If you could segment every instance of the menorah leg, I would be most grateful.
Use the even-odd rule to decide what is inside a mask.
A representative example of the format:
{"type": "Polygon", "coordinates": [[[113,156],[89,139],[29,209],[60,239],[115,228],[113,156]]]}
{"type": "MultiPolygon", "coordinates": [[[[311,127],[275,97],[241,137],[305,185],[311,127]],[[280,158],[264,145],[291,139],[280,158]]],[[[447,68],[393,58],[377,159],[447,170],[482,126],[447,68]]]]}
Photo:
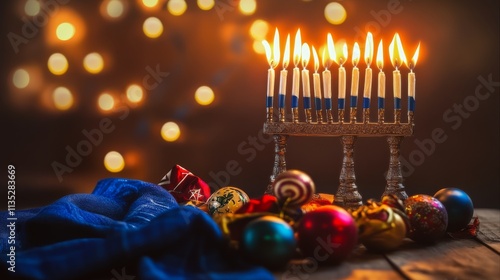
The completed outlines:
{"type": "Polygon", "coordinates": [[[402,200],[407,200],[408,196],[405,191],[404,185],[402,184],[403,180],[400,159],[399,161],[400,153],[400,146],[404,136],[388,136],[387,141],[389,145],[390,153],[389,168],[386,176],[387,184],[384,192],[382,196],[393,194],[402,200]]]}
{"type": "Polygon", "coordinates": [[[346,135],[341,137],[343,148],[343,152],[344,156],[339,180],[340,184],[334,199],[336,204],[345,208],[350,209],[355,209],[362,205],[362,198],[360,194],[357,189],[355,182],[354,157],[354,147],[356,139],[356,136],[346,135]]]}
{"type": "Polygon", "coordinates": [[[285,161],[286,145],[288,135],[283,135],[273,135],[275,146],[274,153],[275,151],[275,157],[272,175],[270,177],[270,181],[265,192],[267,194],[273,194],[272,185],[275,179],[278,175],[286,170],[286,159],[285,161]]]}

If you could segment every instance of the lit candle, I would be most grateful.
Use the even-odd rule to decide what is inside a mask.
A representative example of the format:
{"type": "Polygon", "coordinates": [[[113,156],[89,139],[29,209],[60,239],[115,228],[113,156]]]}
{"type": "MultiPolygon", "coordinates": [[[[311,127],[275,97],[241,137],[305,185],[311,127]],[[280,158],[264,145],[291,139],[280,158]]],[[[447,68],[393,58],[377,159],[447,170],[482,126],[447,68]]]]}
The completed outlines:
{"type": "Polygon", "coordinates": [[[360,50],[359,46],[357,42],[355,42],[353,49],[352,61],[353,67],[352,71],[351,88],[351,102],[350,106],[355,109],[357,106],[358,89],[359,85],[359,69],[357,66],[360,56],[360,50]]]}
{"type": "Polygon", "coordinates": [[[331,96],[332,98],[331,87],[331,73],[329,69],[331,62],[335,57],[335,52],[333,40],[330,32],[327,37],[327,48],[323,50],[322,58],[322,62],[324,69],[323,74],[322,72],[325,104],[325,110],[331,110],[333,106],[332,105],[332,101],[331,96]],[[328,50],[328,59],[327,57],[325,51],[328,50]]]}
{"type": "Polygon", "coordinates": [[[283,68],[280,73],[280,77],[279,96],[279,108],[284,108],[285,104],[286,87],[287,81],[287,72],[286,68],[288,67],[290,55],[290,35],[287,36],[287,37],[284,55],[283,56],[283,65],[282,63],[283,68]]]}
{"type": "Polygon", "coordinates": [[[401,75],[399,69],[402,64],[406,63],[406,59],[401,42],[399,35],[396,33],[389,47],[389,51],[390,59],[392,64],[395,69],[393,72],[393,82],[394,104],[394,110],[401,110],[401,75]]]}
{"type": "Polygon", "coordinates": [[[304,109],[311,109],[310,92],[310,86],[309,71],[307,68],[308,62],[309,64],[310,55],[310,51],[309,47],[307,43],[302,44],[302,66],[303,68],[302,73],[303,89],[304,105],[304,109]]]}
{"type": "Polygon", "coordinates": [[[298,66],[299,63],[301,58],[301,51],[302,45],[301,41],[300,28],[297,32],[295,37],[294,48],[293,62],[295,67],[293,69],[292,91],[292,98],[291,107],[294,108],[298,108],[298,102],[300,83],[300,72],[298,66]]]}
{"type": "Polygon", "coordinates": [[[364,57],[367,67],[365,71],[365,81],[364,85],[363,104],[363,108],[366,109],[370,108],[370,101],[372,82],[372,70],[370,67],[373,57],[373,38],[371,32],[368,32],[366,40],[364,57]]]}
{"type": "MultiPolygon", "coordinates": [[[[280,54],[279,45],[279,33],[277,29],[276,30],[274,39],[273,54],[271,51],[271,47],[267,41],[263,39],[263,45],[265,49],[267,60],[269,64],[270,68],[268,71],[267,96],[266,105],[267,108],[273,108],[274,87],[275,75],[274,68],[278,65],[279,61],[280,54]]],[[[273,117],[268,115],[268,119],[273,117]]],[[[271,109],[267,111],[272,111],[271,109]]]]}
{"type": "Polygon", "coordinates": [[[418,58],[420,46],[420,44],[419,44],[416,50],[414,55],[411,60],[409,65],[407,65],[410,70],[410,72],[408,75],[408,109],[410,112],[414,112],[415,108],[415,87],[416,81],[415,74],[413,71],[416,65],[418,58]]]}
{"type": "Polygon", "coordinates": [[[318,122],[322,122],[322,116],[321,112],[322,108],[321,85],[320,76],[318,72],[319,66],[319,58],[315,48],[312,45],[312,50],[314,61],[313,85],[315,101],[315,108],[317,112],[317,120],[318,122]]]}
{"type": "Polygon", "coordinates": [[[346,82],[346,74],[345,69],[343,66],[348,57],[347,44],[344,43],[343,48],[343,52],[342,56],[338,59],[339,68],[338,73],[338,80],[339,78],[338,87],[339,94],[338,99],[338,108],[343,110],[344,108],[345,110],[345,104],[346,82]]]}
{"type": "Polygon", "coordinates": [[[376,62],[377,62],[377,67],[378,67],[380,71],[378,75],[378,109],[384,109],[385,107],[385,74],[383,71],[384,62],[383,55],[383,43],[381,39],[380,42],[378,46],[376,62]]]}

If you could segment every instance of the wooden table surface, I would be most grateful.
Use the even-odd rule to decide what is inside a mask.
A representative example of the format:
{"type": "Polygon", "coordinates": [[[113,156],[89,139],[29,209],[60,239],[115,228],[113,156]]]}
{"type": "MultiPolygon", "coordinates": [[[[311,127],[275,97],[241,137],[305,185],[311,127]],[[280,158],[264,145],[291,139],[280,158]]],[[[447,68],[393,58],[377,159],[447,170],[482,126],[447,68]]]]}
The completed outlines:
{"type": "Polygon", "coordinates": [[[447,279],[451,280],[460,279],[500,279],[500,209],[476,209],[474,215],[478,217],[480,222],[477,238],[459,239],[448,236],[431,245],[423,246],[408,240],[397,250],[384,254],[369,253],[361,244],[347,260],[336,266],[318,266],[313,263],[308,263],[300,260],[294,261],[283,271],[275,272],[276,279],[302,280],[323,279],[447,279]]]}

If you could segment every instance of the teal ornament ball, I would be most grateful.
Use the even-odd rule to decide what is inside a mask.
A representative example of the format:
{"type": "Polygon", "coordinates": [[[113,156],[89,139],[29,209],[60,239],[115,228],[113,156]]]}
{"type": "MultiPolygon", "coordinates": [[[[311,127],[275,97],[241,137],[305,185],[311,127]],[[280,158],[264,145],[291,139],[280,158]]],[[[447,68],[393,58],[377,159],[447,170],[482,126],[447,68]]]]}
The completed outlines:
{"type": "Polygon", "coordinates": [[[280,218],[273,216],[265,216],[254,220],[247,224],[243,231],[243,234],[240,246],[245,256],[253,263],[264,266],[271,269],[283,267],[294,255],[296,248],[296,241],[294,236],[294,232],[290,225],[280,218]]]}
{"type": "Polygon", "coordinates": [[[448,223],[447,232],[454,232],[464,228],[469,224],[472,218],[474,211],[473,203],[470,197],[463,191],[457,188],[443,188],[437,192],[434,196],[437,199],[444,205],[447,211],[448,215],[448,223]]]}

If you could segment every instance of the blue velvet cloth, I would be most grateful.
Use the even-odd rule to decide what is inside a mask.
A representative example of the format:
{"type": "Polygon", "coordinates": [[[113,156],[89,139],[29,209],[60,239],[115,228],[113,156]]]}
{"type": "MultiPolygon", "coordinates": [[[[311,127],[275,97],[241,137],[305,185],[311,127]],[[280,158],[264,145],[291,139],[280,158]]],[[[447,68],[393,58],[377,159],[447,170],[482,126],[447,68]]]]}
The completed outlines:
{"type": "MultiPolygon", "coordinates": [[[[9,234],[8,228],[4,226],[0,229],[1,279],[17,277],[31,279],[205,279],[273,279],[272,273],[263,268],[249,265],[230,249],[219,228],[207,214],[197,208],[189,206],[179,206],[173,197],[165,190],[157,185],[137,180],[123,179],[105,179],[98,182],[92,194],[75,194],[66,196],[47,206],[34,209],[16,211],[16,249],[15,272],[8,271],[8,255],[10,246],[7,242],[9,234]]],[[[8,212],[2,210],[0,217],[3,225],[7,221],[8,212]]]]}

